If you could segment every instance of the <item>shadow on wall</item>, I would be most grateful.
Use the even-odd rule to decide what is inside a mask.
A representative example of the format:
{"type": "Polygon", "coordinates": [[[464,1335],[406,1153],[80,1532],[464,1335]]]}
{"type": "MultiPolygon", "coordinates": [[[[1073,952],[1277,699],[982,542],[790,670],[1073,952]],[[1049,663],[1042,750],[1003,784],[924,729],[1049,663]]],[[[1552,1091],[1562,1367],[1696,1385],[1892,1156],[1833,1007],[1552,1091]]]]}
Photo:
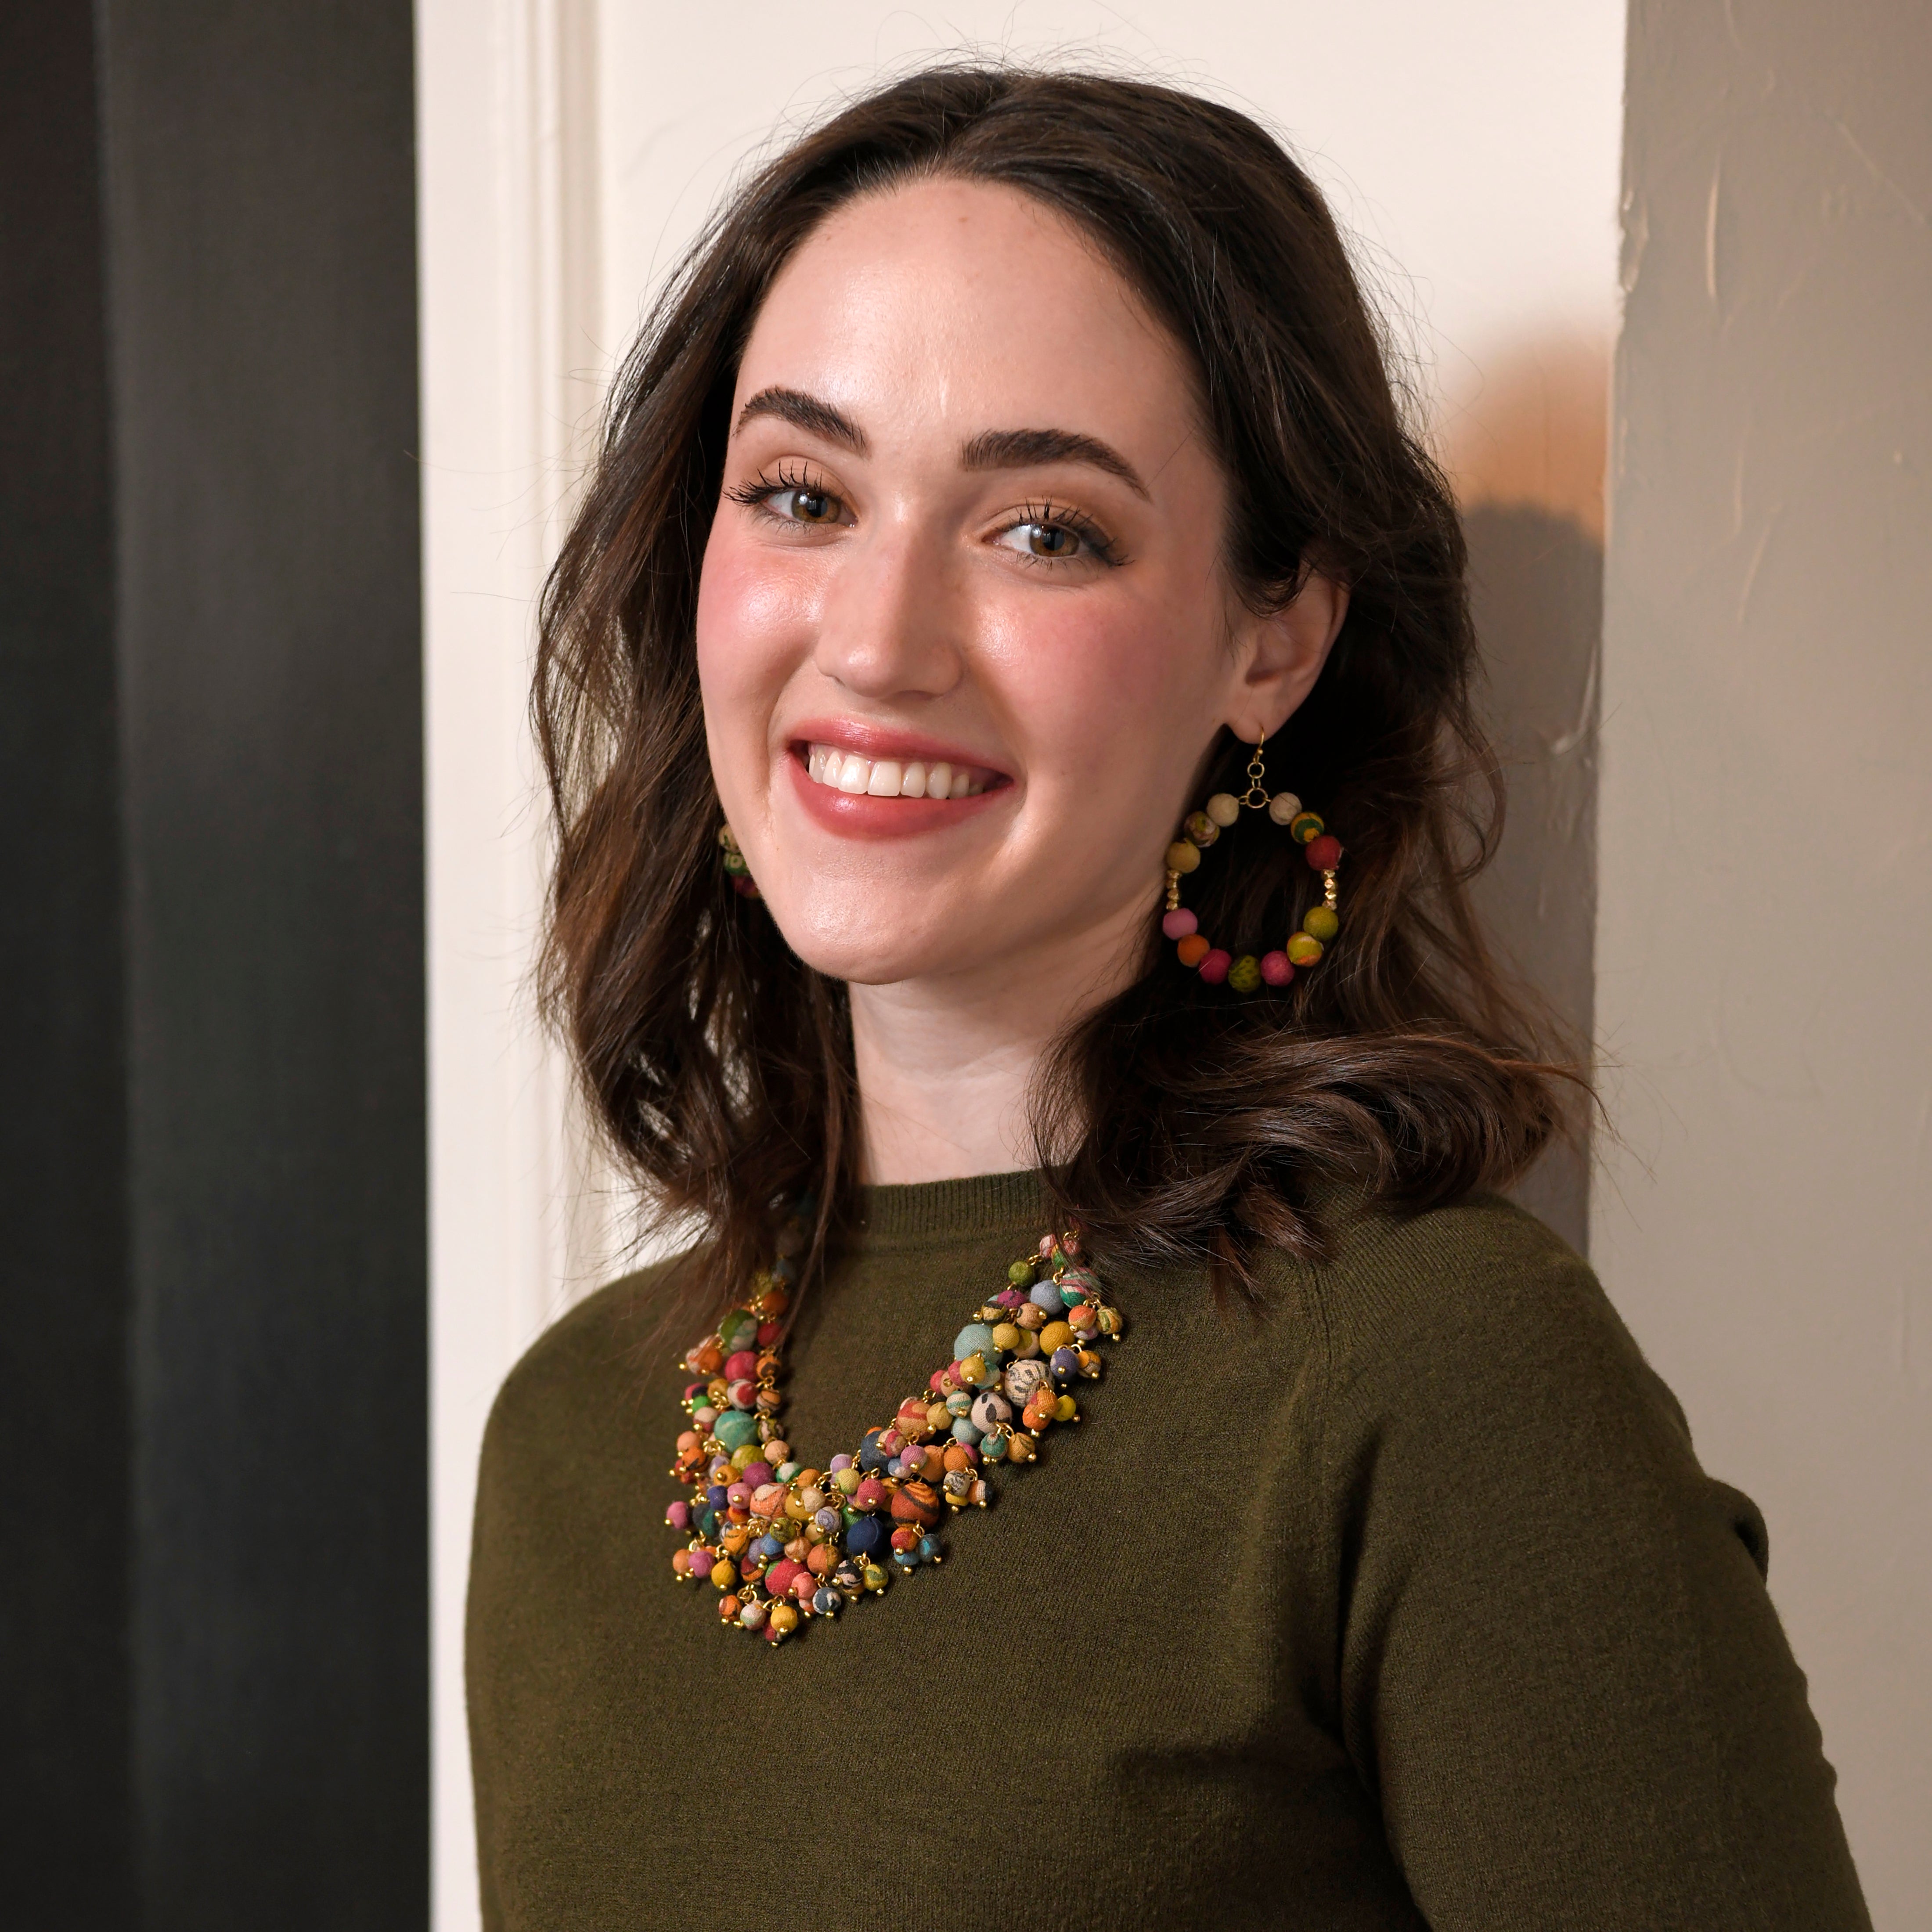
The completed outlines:
{"type": "MultiPolygon", "coordinates": [[[[1484,713],[1508,778],[1508,813],[1498,851],[1474,890],[1479,908],[1510,962],[1544,996],[1580,1044],[1593,1039],[1598,662],[1601,635],[1603,498],[1609,358],[1607,344],[1567,338],[1528,344],[1489,361],[1484,388],[1444,424],[1442,454],[1465,511],[1474,617],[1487,670],[1484,713]]],[[[1587,1149],[1554,1148],[1513,1192],[1581,1252],[1586,1243],[1591,1162],[1587,1149]]]]}

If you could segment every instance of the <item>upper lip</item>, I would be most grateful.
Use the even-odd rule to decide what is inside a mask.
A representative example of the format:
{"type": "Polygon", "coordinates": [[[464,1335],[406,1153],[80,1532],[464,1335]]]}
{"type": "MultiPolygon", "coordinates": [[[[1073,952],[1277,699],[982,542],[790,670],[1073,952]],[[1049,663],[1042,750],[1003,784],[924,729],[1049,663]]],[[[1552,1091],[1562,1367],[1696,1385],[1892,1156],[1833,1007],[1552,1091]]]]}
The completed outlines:
{"type": "Polygon", "coordinates": [[[986,771],[998,777],[1010,778],[1011,774],[978,752],[923,734],[860,719],[812,719],[794,725],[788,731],[788,743],[802,750],[815,743],[829,746],[874,760],[888,759],[940,762],[986,771]]]}

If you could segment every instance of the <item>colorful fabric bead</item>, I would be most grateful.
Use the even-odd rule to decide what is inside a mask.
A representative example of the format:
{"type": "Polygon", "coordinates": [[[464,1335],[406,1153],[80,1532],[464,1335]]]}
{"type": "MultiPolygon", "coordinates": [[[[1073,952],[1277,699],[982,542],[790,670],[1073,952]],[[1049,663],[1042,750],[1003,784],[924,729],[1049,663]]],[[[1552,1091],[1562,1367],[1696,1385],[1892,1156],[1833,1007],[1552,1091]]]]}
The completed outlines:
{"type": "MultiPolygon", "coordinates": [[[[680,1404],[692,1426],[680,1432],[672,1474],[692,1494],[670,1504],[664,1520],[685,1540],[670,1559],[675,1580],[710,1585],[720,1624],[780,1644],[812,1619],[833,1618],[863,1597],[884,1592],[895,1573],[910,1575],[943,1563],[940,1527],[950,1514],[992,1501],[987,1468],[1034,1462],[1046,1430],[1079,1420],[1068,1384],[1099,1376],[1103,1364],[1090,1338],[1118,1339],[1125,1328],[1070,1232],[1042,1238],[1036,1256],[1012,1264],[1004,1284],[955,1337],[953,1358],[901,1404],[891,1424],[865,1432],[855,1453],[835,1455],[823,1472],[796,1462],[778,1429],[784,1282],[774,1270],[760,1275],[748,1307],[736,1310],[685,1358],[697,1379],[685,1388],[680,1404]],[[750,1385],[749,1406],[726,1406],[741,1382],[750,1385]]],[[[799,1252],[802,1210],[782,1230],[781,1244],[799,1252]]]]}
{"type": "Polygon", "coordinates": [[[712,1426],[716,1438],[728,1451],[749,1441],[756,1432],[756,1419],[750,1414],[736,1411],[720,1414],[712,1426]]]}
{"type": "Polygon", "coordinates": [[[992,1334],[991,1328],[983,1322],[976,1322],[963,1327],[953,1342],[953,1356],[955,1360],[963,1363],[967,1358],[992,1347],[992,1334]]]}

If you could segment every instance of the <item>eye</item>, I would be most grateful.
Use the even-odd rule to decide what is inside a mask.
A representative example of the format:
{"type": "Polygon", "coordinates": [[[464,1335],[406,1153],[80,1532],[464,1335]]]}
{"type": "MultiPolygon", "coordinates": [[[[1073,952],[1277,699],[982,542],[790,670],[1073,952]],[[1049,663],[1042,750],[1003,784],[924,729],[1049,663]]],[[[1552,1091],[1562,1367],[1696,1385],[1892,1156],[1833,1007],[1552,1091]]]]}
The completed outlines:
{"type": "Polygon", "coordinates": [[[1082,512],[1046,502],[1027,506],[1014,514],[1014,520],[997,532],[992,541],[1028,562],[1052,566],[1079,562],[1111,565],[1120,560],[1111,540],[1082,512]]]}
{"type": "Polygon", "coordinates": [[[724,493],[730,500],[784,525],[796,527],[833,526],[850,520],[847,504],[807,470],[795,469],[787,464],[774,472],[760,472],[755,478],[724,493]]]}
{"type": "Polygon", "coordinates": [[[1062,524],[1030,521],[1014,525],[1001,538],[1009,548],[1022,550],[1036,557],[1064,560],[1078,556],[1087,546],[1078,532],[1062,524]]]}
{"type": "Polygon", "coordinates": [[[764,500],[772,513],[785,520],[808,524],[823,524],[838,522],[843,506],[839,499],[824,490],[808,487],[788,487],[778,489],[764,500]]]}

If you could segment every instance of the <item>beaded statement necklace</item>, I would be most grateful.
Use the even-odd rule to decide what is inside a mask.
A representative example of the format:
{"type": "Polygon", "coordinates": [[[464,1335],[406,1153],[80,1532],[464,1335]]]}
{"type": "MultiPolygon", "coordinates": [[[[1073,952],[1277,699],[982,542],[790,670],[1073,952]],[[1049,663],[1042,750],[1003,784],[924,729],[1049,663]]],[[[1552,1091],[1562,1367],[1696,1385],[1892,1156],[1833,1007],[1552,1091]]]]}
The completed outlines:
{"type": "Polygon", "coordinates": [[[892,1423],[866,1432],[855,1454],[835,1454],[824,1472],[801,1466],[782,1437],[780,1342],[798,1254],[806,1246],[808,1199],[781,1229],[778,1260],[754,1281],[753,1294],[683,1358],[694,1376],[680,1402],[690,1424],[678,1437],[672,1475],[695,1492],[670,1504],[666,1522],[688,1540],[670,1559],[677,1580],[714,1587],[722,1623],[781,1642],[812,1617],[832,1618],[863,1596],[885,1592],[895,1571],[908,1574],[944,1560],[938,1528],[946,1514],[990,1502],[993,1466],[1032,1463],[1048,1427],[1079,1420],[1072,1384],[1102,1375],[1097,1339],[1118,1340],[1125,1328],[1120,1312],[1106,1302],[1075,1233],[1046,1236],[955,1337],[952,1359],[901,1405],[892,1423]]]}

